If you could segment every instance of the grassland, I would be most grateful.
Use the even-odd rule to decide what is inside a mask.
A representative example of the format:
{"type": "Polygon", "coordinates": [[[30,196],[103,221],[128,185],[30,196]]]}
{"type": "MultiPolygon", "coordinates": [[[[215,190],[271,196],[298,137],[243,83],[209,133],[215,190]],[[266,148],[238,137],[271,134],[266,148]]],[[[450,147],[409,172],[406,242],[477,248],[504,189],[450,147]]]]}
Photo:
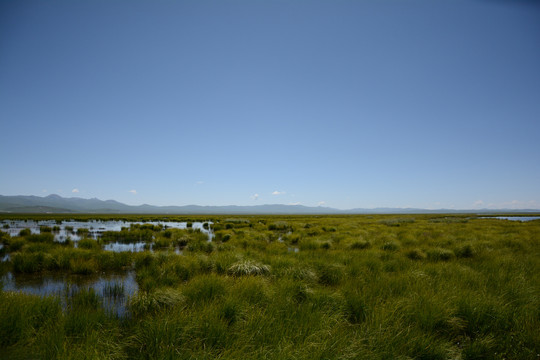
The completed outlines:
{"type": "MultiPolygon", "coordinates": [[[[99,294],[84,289],[74,294],[65,303],[54,297],[42,297],[0,290],[0,358],[86,359],[540,359],[540,221],[518,222],[452,215],[348,216],[241,216],[186,217],[96,216],[78,218],[103,219],[193,221],[213,220],[215,237],[211,243],[198,231],[165,229],[149,226],[133,227],[122,235],[105,234],[101,240],[83,239],[77,249],[70,243],[55,243],[47,231],[41,235],[23,234],[19,237],[2,236],[2,253],[9,253],[11,260],[0,264],[0,271],[39,276],[57,272],[88,275],[110,271],[135,271],[140,291],[129,300],[127,317],[118,317],[100,307],[99,294]],[[132,238],[153,243],[154,252],[114,253],[101,250],[102,244],[109,241],[127,241],[132,238]]],[[[62,216],[25,217],[62,220],[62,216]]]]}

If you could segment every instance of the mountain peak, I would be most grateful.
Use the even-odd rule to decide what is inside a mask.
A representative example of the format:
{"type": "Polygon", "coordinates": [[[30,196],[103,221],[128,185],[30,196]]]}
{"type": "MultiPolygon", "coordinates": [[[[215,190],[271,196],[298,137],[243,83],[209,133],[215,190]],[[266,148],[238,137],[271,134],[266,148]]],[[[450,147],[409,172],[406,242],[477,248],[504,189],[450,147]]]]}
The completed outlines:
{"type": "Polygon", "coordinates": [[[51,194],[45,197],[48,199],[62,199],[62,197],[56,194],[51,194]]]}
{"type": "Polygon", "coordinates": [[[112,199],[104,201],[96,198],[91,199],[77,198],[64,198],[56,194],[52,194],[45,197],[31,196],[0,196],[0,212],[34,212],[39,213],[48,212],[64,213],[68,212],[83,213],[127,213],[166,214],[209,214],[213,215],[226,214],[308,214],[406,214],[429,213],[512,213],[539,213],[540,209],[526,209],[512,210],[508,209],[476,210],[425,209],[405,208],[380,208],[364,209],[360,208],[345,210],[341,210],[328,207],[311,207],[303,205],[294,205],[272,204],[244,206],[233,205],[227,206],[205,206],[195,205],[173,206],[155,206],[147,204],[135,206],[127,205],[112,199]]]}

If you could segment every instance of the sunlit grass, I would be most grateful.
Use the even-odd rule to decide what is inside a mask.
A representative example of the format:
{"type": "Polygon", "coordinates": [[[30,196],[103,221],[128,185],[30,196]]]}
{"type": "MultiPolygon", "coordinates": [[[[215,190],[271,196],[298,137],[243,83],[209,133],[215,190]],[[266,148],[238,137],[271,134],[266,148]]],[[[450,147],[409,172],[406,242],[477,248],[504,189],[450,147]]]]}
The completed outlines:
{"type": "MultiPolygon", "coordinates": [[[[165,229],[151,225],[137,226],[99,240],[80,240],[77,248],[24,234],[13,238],[2,236],[3,252],[12,258],[1,267],[16,274],[72,273],[82,276],[113,271],[134,270],[140,291],[129,299],[125,316],[120,318],[103,310],[101,297],[122,296],[125,290],[121,284],[110,283],[99,293],[89,289],[81,290],[67,300],[65,309],[58,298],[40,297],[4,291],[0,292],[0,358],[6,353],[28,358],[198,359],[202,358],[255,359],[536,359],[540,348],[540,222],[513,222],[462,216],[436,215],[382,216],[217,216],[206,219],[168,216],[170,221],[190,221],[211,220],[217,236],[210,244],[205,233],[191,230],[165,229]],[[100,245],[108,241],[138,241],[143,238],[155,250],[138,253],[115,253],[102,250],[100,245]]],[[[155,216],[119,216],[124,219],[155,220],[155,216]]]]}

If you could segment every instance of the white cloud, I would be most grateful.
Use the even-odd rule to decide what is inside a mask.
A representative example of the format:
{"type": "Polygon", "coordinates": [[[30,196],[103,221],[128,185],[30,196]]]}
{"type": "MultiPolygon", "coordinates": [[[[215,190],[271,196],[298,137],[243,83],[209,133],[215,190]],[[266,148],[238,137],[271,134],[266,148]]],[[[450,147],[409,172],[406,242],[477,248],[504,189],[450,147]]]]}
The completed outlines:
{"type": "Polygon", "coordinates": [[[196,184],[199,185],[203,184],[205,182],[201,181],[197,181],[196,184]]]}
{"type": "Polygon", "coordinates": [[[75,188],[70,192],[75,193],[79,193],[80,192],[79,189],[75,188]]]}
{"type": "Polygon", "coordinates": [[[473,206],[478,207],[484,205],[484,202],[482,200],[478,200],[474,202],[473,205],[473,206]]]}
{"type": "Polygon", "coordinates": [[[289,205],[299,205],[302,203],[298,202],[293,202],[289,203],[289,205]]]}
{"type": "Polygon", "coordinates": [[[322,206],[326,205],[326,202],[324,201],[320,201],[319,203],[318,201],[318,206],[322,206]]]}
{"type": "Polygon", "coordinates": [[[137,191],[135,190],[129,190],[128,192],[132,193],[133,194],[137,194],[137,191]]]}
{"type": "Polygon", "coordinates": [[[42,193],[46,193],[47,191],[48,190],[44,189],[43,188],[42,193]]]}
{"type": "Polygon", "coordinates": [[[272,195],[282,195],[286,193],[283,191],[274,190],[276,191],[272,192],[272,195]]]}
{"type": "Polygon", "coordinates": [[[257,194],[255,194],[249,197],[252,198],[250,199],[257,200],[259,198],[259,194],[255,193],[257,194]]]}

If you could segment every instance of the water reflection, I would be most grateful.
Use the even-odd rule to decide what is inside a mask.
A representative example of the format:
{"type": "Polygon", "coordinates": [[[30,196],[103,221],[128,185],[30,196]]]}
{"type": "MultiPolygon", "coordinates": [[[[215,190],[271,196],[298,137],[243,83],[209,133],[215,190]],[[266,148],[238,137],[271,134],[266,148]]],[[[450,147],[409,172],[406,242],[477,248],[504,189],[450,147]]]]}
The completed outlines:
{"type": "Polygon", "coordinates": [[[54,220],[45,220],[41,221],[27,220],[2,220],[0,223],[0,230],[6,232],[12,236],[18,236],[21,230],[25,229],[29,229],[32,234],[39,234],[41,231],[41,227],[49,227],[57,242],[65,242],[68,238],[73,241],[78,241],[83,237],[82,234],[87,232],[89,238],[96,239],[102,236],[105,231],[120,231],[124,228],[129,228],[133,224],[143,225],[148,224],[156,226],[160,226],[164,229],[189,229],[198,230],[208,235],[208,241],[212,241],[214,234],[211,229],[212,221],[190,223],[188,228],[188,222],[157,221],[153,222],[107,221],[77,221],[71,220],[58,222],[54,220]]]}
{"type": "Polygon", "coordinates": [[[4,244],[0,244],[0,262],[5,262],[10,260],[10,256],[9,254],[5,254],[4,244]]]}
{"type": "Polygon", "coordinates": [[[43,296],[59,296],[64,308],[67,306],[66,301],[66,297],[70,297],[80,289],[93,289],[102,299],[102,304],[105,310],[117,315],[118,316],[125,316],[127,309],[127,299],[138,291],[138,287],[135,277],[135,273],[131,271],[123,274],[112,274],[96,276],[54,275],[41,276],[41,275],[14,275],[10,272],[3,276],[0,280],[3,286],[3,291],[16,291],[28,294],[43,296]]]}
{"type": "Polygon", "coordinates": [[[502,220],[519,221],[523,222],[536,220],[540,220],[540,216],[498,216],[494,217],[483,217],[483,219],[498,219],[502,220]]]}
{"type": "MultiPolygon", "coordinates": [[[[116,243],[111,243],[104,245],[103,249],[107,251],[120,252],[140,252],[145,250],[146,244],[145,242],[129,243],[124,243],[114,242],[116,243]]],[[[152,250],[152,246],[150,246],[150,250],[152,250]]]]}

